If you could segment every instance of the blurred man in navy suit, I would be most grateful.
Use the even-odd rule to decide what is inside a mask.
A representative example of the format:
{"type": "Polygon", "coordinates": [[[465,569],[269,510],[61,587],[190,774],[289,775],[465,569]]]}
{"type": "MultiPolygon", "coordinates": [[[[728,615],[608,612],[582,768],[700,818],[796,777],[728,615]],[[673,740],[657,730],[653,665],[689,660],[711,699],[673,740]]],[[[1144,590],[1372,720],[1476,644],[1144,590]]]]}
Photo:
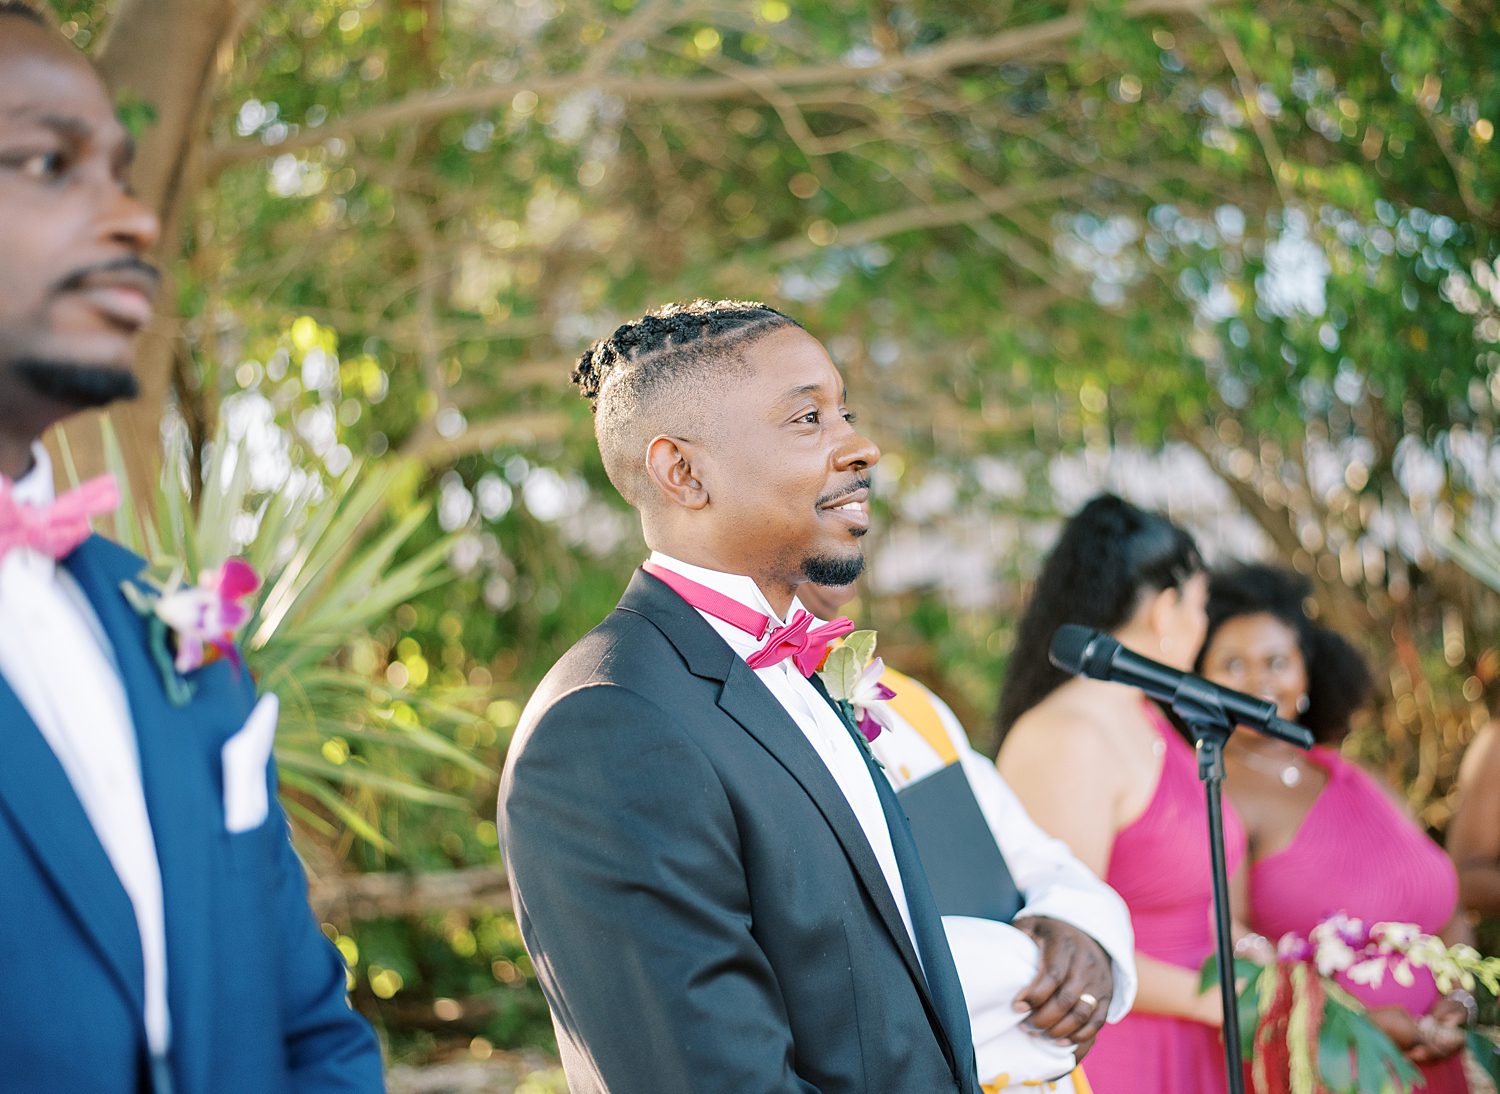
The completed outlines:
{"type": "Polygon", "coordinates": [[[63,417],[133,395],[132,337],[150,319],[159,276],[144,258],[158,236],[157,218],[131,195],[127,180],[132,148],[97,74],[41,17],[22,5],[0,0],[0,677],[0,1088],[36,1094],[251,1094],[382,1090],[379,1049],[370,1027],[346,1005],[344,966],[311,917],[304,878],[276,800],[271,751],[276,715],[274,698],[258,699],[247,673],[227,659],[188,672],[191,699],[174,693],[150,645],[147,623],[122,592],[144,569],[143,560],[88,531],[87,518],[108,511],[114,488],[105,480],[54,498],[50,464],[37,438],[63,417]]]}

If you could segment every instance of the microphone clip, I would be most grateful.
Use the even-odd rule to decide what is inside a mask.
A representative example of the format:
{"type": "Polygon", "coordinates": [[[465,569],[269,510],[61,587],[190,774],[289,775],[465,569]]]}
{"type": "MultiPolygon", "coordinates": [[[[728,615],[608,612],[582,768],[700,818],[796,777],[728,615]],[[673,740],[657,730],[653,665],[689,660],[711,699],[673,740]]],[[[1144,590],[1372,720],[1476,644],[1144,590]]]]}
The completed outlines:
{"type": "Polygon", "coordinates": [[[1235,724],[1224,708],[1217,689],[1200,678],[1190,674],[1183,674],[1170,702],[1172,709],[1188,728],[1196,745],[1200,779],[1219,781],[1224,777],[1223,748],[1235,729],[1235,724]]]}

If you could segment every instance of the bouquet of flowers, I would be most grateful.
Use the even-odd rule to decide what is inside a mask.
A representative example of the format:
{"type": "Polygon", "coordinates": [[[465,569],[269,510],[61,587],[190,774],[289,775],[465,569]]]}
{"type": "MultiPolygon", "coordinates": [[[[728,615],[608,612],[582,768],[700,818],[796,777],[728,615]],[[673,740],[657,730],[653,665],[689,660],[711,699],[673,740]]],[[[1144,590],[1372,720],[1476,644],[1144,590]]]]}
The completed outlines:
{"type": "MultiPolygon", "coordinates": [[[[1241,1036],[1255,1094],[1383,1094],[1420,1089],[1420,1074],[1344,985],[1378,988],[1387,976],[1403,988],[1414,985],[1418,970],[1427,970],[1442,993],[1482,986],[1492,994],[1500,993],[1500,958],[1486,958],[1467,945],[1448,946],[1411,924],[1378,922],[1371,925],[1339,912],[1316,925],[1306,936],[1289,932],[1273,948],[1263,939],[1258,951],[1235,960],[1241,1036]]],[[[1468,1045],[1487,1070],[1500,1081],[1495,1045],[1471,1030],[1468,1045]]],[[[1203,990],[1217,982],[1217,962],[1211,957],[1204,967],[1203,990]]]]}

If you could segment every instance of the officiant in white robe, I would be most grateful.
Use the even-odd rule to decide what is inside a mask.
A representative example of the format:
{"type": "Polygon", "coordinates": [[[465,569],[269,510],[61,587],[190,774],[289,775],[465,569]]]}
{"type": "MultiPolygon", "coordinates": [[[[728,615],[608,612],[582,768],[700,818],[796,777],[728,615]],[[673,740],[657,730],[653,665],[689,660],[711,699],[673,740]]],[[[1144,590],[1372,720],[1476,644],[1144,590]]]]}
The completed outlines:
{"type": "MultiPolygon", "coordinates": [[[[1119,1021],[1130,1010],[1136,991],[1132,931],[1127,909],[1118,895],[1074,857],[1066,846],[1037,827],[989,760],[973,750],[958,719],[944,702],[919,682],[888,668],[881,680],[897,695],[870,711],[884,729],[871,744],[897,792],[955,762],[959,762],[1024,901],[1015,918],[1046,917],[1073,925],[1097,941],[1112,960],[1116,991],[1107,1004],[1107,1022],[1119,1021]]],[[[987,1092],[1051,1090],[1083,1093],[1089,1089],[1074,1069],[1074,1052],[1032,1032],[1024,1023],[1027,1015],[1014,1009],[1016,998],[1038,971],[1039,949],[1031,937],[1010,924],[970,917],[944,916],[944,924],[969,1009],[980,1078],[987,1092]]]]}
{"type": "MultiPolygon", "coordinates": [[[[1085,1067],[1078,1068],[1074,1047],[1034,1031],[1027,1023],[1030,1011],[1016,1002],[1037,975],[1042,954],[1035,939],[1017,926],[1029,919],[1054,921],[1074,927],[1098,943],[1111,962],[1113,994],[1094,1005],[1104,1010],[1103,1022],[1115,1023],[1129,1012],[1136,994],[1133,933],[1127,908],[1121,898],[1072,854],[1066,844],[1047,835],[1031,819],[990,760],[975,751],[954,712],[925,685],[886,666],[880,681],[893,696],[862,707],[880,726],[870,745],[897,794],[957,763],[1020,895],[1020,906],[1009,922],[971,916],[943,915],[943,924],[965,996],[973,1036],[979,1077],[986,1094],[1025,1094],[1039,1089],[1067,1094],[1089,1094],[1085,1067]]],[[[806,586],[801,594],[805,606],[821,618],[833,618],[854,597],[855,587],[806,586]]]]}

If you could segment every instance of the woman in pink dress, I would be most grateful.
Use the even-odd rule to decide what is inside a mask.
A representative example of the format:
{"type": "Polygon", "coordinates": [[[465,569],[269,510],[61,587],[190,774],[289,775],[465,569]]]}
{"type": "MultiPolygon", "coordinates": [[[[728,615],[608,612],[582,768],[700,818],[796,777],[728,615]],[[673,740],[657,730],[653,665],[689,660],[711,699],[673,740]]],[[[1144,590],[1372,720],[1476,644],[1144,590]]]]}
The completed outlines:
{"type": "MultiPolygon", "coordinates": [[[[1244,820],[1249,840],[1248,894],[1239,911],[1252,929],[1274,941],[1288,931],[1305,934],[1319,921],[1340,910],[1367,922],[1410,922],[1451,942],[1469,939],[1458,909],[1458,874],[1445,854],[1398,805],[1393,792],[1337,752],[1353,713],[1370,697],[1374,685],[1363,659],[1344,639],[1309,620],[1303,605],[1310,589],[1296,574],[1258,565],[1215,576],[1210,584],[1209,625],[1199,670],[1212,681],[1276,701],[1281,718],[1299,721],[1312,731],[1319,744],[1311,753],[1247,732],[1236,733],[1226,748],[1226,792],[1244,820]]],[[[1473,997],[1441,997],[1430,974],[1421,971],[1415,984],[1405,989],[1388,976],[1378,988],[1345,984],[1370,1010],[1373,1018],[1419,1066],[1424,1078],[1423,1094],[1464,1094],[1468,1089],[1459,1052],[1473,997]]]]}
{"type": "MultiPolygon", "coordinates": [[[[1057,626],[1070,622],[1108,631],[1128,648],[1184,670],[1190,666],[1206,629],[1206,575],[1191,536],[1165,519],[1105,494],[1088,503],[1067,525],[1045,564],[1019,628],[1001,699],[999,768],[1038,825],[1068,843],[1077,856],[1117,889],[1129,907],[1136,936],[1139,989],[1132,1014],[1100,1033],[1082,1068],[1096,1094],[1215,1094],[1227,1088],[1221,1039],[1222,1013],[1217,990],[1199,992],[1199,970],[1213,947],[1206,809],[1192,749],[1142,693],[1117,684],[1068,677],[1048,663],[1047,650],[1057,626]]],[[[1229,865],[1232,872],[1244,854],[1244,832],[1226,807],[1229,865]]]]}

